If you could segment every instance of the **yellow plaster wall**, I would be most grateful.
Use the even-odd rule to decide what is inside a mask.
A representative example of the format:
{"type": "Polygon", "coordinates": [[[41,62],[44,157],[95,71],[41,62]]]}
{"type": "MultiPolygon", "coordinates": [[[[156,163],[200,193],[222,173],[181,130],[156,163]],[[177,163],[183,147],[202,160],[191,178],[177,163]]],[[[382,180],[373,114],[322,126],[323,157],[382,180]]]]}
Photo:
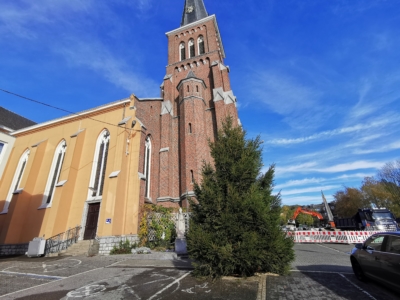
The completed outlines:
{"type": "Polygon", "coordinates": [[[139,121],[132,129],[130,125],[135,118],[135,110],[128,107],[135,105],[133,96],[130,102],[95,112],[87,118],[76,117],[72,120],[62,121],[27,132],[17,134],[14,147],[0,185],[0,210],[2,210],[13,177],[20,158],[24,151],[29,148],[31,152],[28,161],[20,186],[24,188],[21,194],[13,196],[8,213],[0,216],[0,244],[8,244],[25,243],[38,236],[50,237],[81,224],[92,170],[96,143],[100,133],[106,128],[110,133],[110,142],[105,179],[97,232],[97,236],[136,234],[138,229],[139,189],[138,167],[140,142],[140,135],[135,133],[140,129],[139,121]],[[56,147],[64,139],[67,144],[67,148],[59,180],[67,180],[64,186],[55,188],[51,207],[43,209],[38,209],[42,203],[44,193],[56,147]],[[116,126],[122,119],[131,116],[126,125],[116,126]],[[110,172],[121,170],[117,178],[109,178],[110,172]],[[112,218],[112,224],[104,224],[107,218],[112,218]],[[75,137],[70,137],[82,129],[85,129],[75,137]],[[31,147],[41,141],[37,147],[31,147]]]}

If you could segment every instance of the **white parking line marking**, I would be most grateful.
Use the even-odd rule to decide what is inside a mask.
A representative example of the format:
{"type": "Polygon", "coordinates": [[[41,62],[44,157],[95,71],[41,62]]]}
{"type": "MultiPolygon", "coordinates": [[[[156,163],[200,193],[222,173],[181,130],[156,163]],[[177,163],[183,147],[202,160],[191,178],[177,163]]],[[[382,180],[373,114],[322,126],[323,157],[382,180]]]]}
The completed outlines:
{"type": "Polygon", "coordinates": [[[316,244],[319,246],[332,250],[340,253],[349,255],[351,253],[344,252],[333,248],[320,244],[316,244]]]}
{"type": "Polygon", "coordinates": [[[341,272],[325,271],[319,271],[305,270],[301,270],[294,269],[290,270],[290,272],[294,272],[309,273],[318,273],[335,274],[344,274],[351,275],[354,273],[348,272],[341,272]]]}
{"type": "Polygon", "coordinates": [[[376,298],[375,298],[370,294],[366,291],[364,290],[363,289],[352,282],[342,274],[338,274],[351,284],[359,290],[368,296],[370,299],[377,300],[376,298]]]}
{"type": "Polygon", "coordinates": [[[151,300],[153,299],[160,294],[172,286],[177,283],[184,278],[190,274],[190,272],[186,273],[184,275],[177,279],[175,281],[168,285],[166,287],[159,291],[147,300],[151,300]]]}
{"type": "Polygon", "coordinates": [[[2,271],[0,272],[1,274],[14,275],[30,276],[33,277],[39,277],[51,279],[56,279],[58,280],[67,278],[68,277],[54,276],[44,275],[40,274],[28,273],[15,272],[7,271],[2,271]]]}

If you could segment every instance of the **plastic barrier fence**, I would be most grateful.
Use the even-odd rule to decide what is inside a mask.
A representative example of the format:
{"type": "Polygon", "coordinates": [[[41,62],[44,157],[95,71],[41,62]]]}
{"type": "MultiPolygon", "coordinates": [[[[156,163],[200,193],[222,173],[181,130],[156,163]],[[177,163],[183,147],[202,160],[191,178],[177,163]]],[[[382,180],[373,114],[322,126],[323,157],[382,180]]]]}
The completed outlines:
{"type": "Polygon", "coordinates": [[[381,231],[289,231],[286,235],[293,237],[295,243],[344,243],[348,244],[361,243],[365,241],[369,237],[373,234],[380,232],[381,231]]]}

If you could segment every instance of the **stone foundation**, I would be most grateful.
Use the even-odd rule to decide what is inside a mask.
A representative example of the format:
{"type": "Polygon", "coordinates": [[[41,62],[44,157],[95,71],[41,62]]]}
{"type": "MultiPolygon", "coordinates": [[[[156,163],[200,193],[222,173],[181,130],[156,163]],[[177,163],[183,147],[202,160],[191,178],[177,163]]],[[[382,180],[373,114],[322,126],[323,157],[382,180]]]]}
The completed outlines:
{"type": "Polygon", "coordinates": [[[22,244],[8,244],[0,245],[0,256],[17,255],[23,255],[28,251],[29,243],[26,243],[22,244]]]}
{"type": "Polygon", "coordinates": [[[120,236],[111,236],[99,237],[99,255],[109,255],[114,246],[119,246],[120,241],[124,242],[127,240],[129,240],[131,244],[136,243],[134,242],[139,243],[139,239],[138,235],[124,235],[120,236]]]}

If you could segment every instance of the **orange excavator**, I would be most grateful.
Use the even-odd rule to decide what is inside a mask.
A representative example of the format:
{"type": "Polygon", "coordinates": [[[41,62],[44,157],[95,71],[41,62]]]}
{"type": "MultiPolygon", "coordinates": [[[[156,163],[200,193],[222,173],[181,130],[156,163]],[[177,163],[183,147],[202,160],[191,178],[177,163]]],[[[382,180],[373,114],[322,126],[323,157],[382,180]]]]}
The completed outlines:
{"type": "MultiPolygon", "coordinates": [[[[313,211],[308,210],[301,207],[298,207],[295,211],[291,219],[288,220],[288,225],[295,226],[295,220],[300,213],[302,213],[310,215],[316,217],[320,220],[324,220],[324,218],[320,213],[313,211]]],[[[328,219],[328,223],[330,227],[331,228],[335,228],[335,224],[333,221],[329,220],[328,219]]]]}

